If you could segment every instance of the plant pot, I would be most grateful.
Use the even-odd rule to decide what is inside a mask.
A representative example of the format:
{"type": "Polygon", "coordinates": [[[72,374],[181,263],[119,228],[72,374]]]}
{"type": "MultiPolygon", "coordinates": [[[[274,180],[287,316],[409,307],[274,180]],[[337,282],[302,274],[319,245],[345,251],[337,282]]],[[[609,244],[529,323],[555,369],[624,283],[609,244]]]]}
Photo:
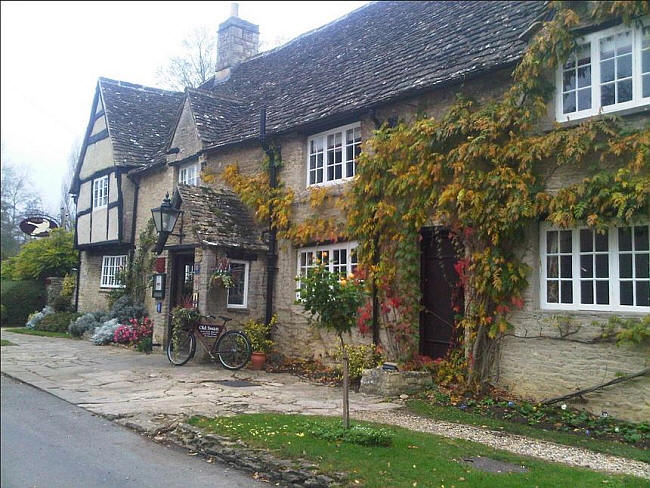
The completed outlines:
{"type": "Polygon", "coordinates": [[[251,355],[252,370],[262,370],[266,360],[266,354],[262,352],[253,352],[251,355]]]}

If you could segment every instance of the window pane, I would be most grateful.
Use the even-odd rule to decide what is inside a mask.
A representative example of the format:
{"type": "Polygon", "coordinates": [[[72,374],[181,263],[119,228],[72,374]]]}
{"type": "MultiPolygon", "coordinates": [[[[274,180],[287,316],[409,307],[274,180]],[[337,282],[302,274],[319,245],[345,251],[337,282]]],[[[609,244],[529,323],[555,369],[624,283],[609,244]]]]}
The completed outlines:
{"type": "Polygon", "coordinates": [[[606,231],[603,233],[598,233],[598,231],[595,235],[596,246],[595,247],[597,252],[604,252],[608,251],[608,232],[606,231]]]}
{"type": "Polygon", "coordinates": [[[575,112],[576,108],[576,92],[570,92],[563,95],[563,113],[570,113],[575,112]]]}
{"type": "Polygon", "coordinates": [[[620,301],[622,305],[633,305],[633,287],[631,281],[625,281],[620,283],[620,301]]]}
{"type": "Polygon", "coordinates": [[[550,231],[548,232],[547,233],[547,253],[552,254],[550,253],[554,254],[558,252],[558,232],[556,231],[550,231]]]}
{"type": "Polygon", "coordinates": [[[550,278],[557,278],[558,276],[558,257],[556,256],[551,256],[547,257],[547,276],[550,278]]]}
{"type": "Polygon", "coordinates": [[[636,306],[650,306],[650,281],[640,281],[636,283],[637,304],[636,302],[636,306]]]}
{"type": "Polygon", "coordinates": [[[592,105],[591,102],[591,88],[587,88],[578,91],[578,110],[583,110],[590,109],[592,105]]]}
{"type": "Polygon", "coordinates": [[[632,254],[619,254],[619,276],[622,278],[632,278],[632,254]]]}
{"type": "Polygon", "coordinates": [[[598,304],[605,305],[609,304],[609,283],[606,281],[596,281],[596,303],[598,304]]]}
{"type": "Polygon", "coordinates": [[[560,269],[562,279],[563,278],[572,278],[572,256],[561,256],[560,269]]]}
{"type": "Polygon", "coordinates": [[[583,278],[589,278],[593,277],[593,260],[592,255],[581,255],[580,258],[580,263],[581,272],[580,276],[583,278]]]}
{"type": "Polygon", "coordinates": [[[645,97],[650,97],[650,74],[646,74],[641,78],[643,79],[642,92],[642,96],[645,97]]]}
{"type": "Polygon", "coordinates": [[[563,75],[563,92],[568,92],[576,89],[576,79],[574,69],[569,71],[565,71],[563,75]]]}
{"type": "Polygon", "coordinates": [[[608,255],[604,254],[595,256],[596,260],[596,277],[601,278],[606,278],[609,276],[608,269],[608,255]]]}
{"type": "Polygon", "coordinates": [[[558,288],[558,282],[556,281],[548,281],[547,284],[547,302],[550,303],[558,303],[559,301],[558,288]]]}
{"type": "Polygon", "coordinates": [[[600,79],[601,83],[610,82],[615,79],[615,59],[611,59],[606,61],[601,62],[601,70],[600,79]]]}
{"type": "Polygon", "coordinates": [[[593,281],[581,281],[581,304],[593,304],[593,281]]]}
{"type": "Polygon", "coordinates": [[[632,251],[631,236],[631,227],[623,227],[618,229],[619,239],[619,251],[632,251]]]}
{"type": "Polygon", "coordinates": [[[573,283],[570,281],[561,281],[561,299],[562,303],[573,303],[573,298],[572,292],[573,283]]]}
{"type": "Polygon", "coordinates": [[[650,248],[649,232],[650,226],[636,226],[634,229],[634,247],[635,251],[646,250],[650,248]]]}
{"type": "Polygon", "coordinates": [[[560,249],[562,253],[572,253],[572,231],[560,231],[560,249]]]}
{"type": "Polygon", "coordinates": [[[616,70],[618,79],[630,77],[632,76],[632,58],[631,54],[617,58],[617,68],[616,70]]]}
{"type": "Polygon", "coordinates": [[[650,278],[650,261],[649,263],[650,254],[635,254],[635,278],[650,278]]]}
{"type": "Polygon", "coordinates": [[[618,97],[617,102],[619,103],[629,101],[632,99],[632,80],[628,79],[621,82],[617,83],[618,91],[618,97]]]}
{"type": "Polygon", "coordinates": [[[586,66],[578,68],[578,87],[581,88],[587,87],[591,85],[591,66],[586,66]]]}
{"type": "Polygon", "coordinates": [[[615,83],[604,85],[601,86],[601,105],[606,106],[611,105],[615,103],[615,83]]]}
{"type": "Polygon", "coordinates": [[[588,229],[581,229],[580,232],[580,252],[593,252],[593,231],[588,229]]]}
{"type": "Polygon", "coordinates": [[[649,73],[650,71],[650,49],[645,49],[642,54],[642,72],[645,73],[649,73]]]}
{"type": "Polygon", "coordinates": [[[600,58],[602,59],[613,58],[615,54],[615,47],[614,36],[610,36],[600,40],[600,58]]]}
{"type": "Polygon", "coordinates": [[[632,38],[631,31],[627,31],[616,35],[616,55],[619,56],[623,54],[631,53],[632,47],[632,38]]]}

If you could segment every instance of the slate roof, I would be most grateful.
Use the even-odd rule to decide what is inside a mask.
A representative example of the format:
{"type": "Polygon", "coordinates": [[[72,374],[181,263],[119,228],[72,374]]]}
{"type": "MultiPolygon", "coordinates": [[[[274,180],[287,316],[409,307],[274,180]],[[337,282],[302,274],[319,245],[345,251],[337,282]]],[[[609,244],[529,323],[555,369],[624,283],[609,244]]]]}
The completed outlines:
{"type": "Polygon", "coordinates": [[[520,37],[545,10],[545,2],[499,1],[491,2],[449,1],[429,2],[378,2],[367,5],[330,24],[302,35],[282,47],[253,57],[234,68],[229,79],[219,85],[211,81],[201,87],[219,95],[245,101],[248,106],[220,129],[210,133],[209,145],[218,146],[258,136],[259,108],[267,106],[267,131],[280,132],[329,117],[349,113],[427,89],[454,82],[515,63],[520,58],[527,41],[520,37]]]}
{"type": "Polygon", "coordinates": [[[265,251],[269,249],[261,240],[262,229],[256,225],[251,214],[235,193],[226,189],[217,189],[205,186],[178,185],[178,193],[182,201],[181,208],[189,218],[192,231],[201,244],[212,245],[220,247],[242,249],[252,251],[265,251]]]}
{"type": "Polygon", "coordinates": [[[246,117],[250,116],[252,107],[247,103],[219,94],[212,93],[202,90],[187,88],[186,92],[194,118],[198,134],[200,140],[208,144],[215,140],[219,139],[220,134],[231,131],[231,126],[234,121],[246,120],[246,117]]]}
{"type": "Polygon", "coordinates": [[[178,112],[184,96],[182,92],[169,91],[100,77],[99,86],[104,104],[109,133],[112,142],[115,164],[126,166],[144,166],[164,160],[164,151],[169,137],[174,128],[178,112]]]}

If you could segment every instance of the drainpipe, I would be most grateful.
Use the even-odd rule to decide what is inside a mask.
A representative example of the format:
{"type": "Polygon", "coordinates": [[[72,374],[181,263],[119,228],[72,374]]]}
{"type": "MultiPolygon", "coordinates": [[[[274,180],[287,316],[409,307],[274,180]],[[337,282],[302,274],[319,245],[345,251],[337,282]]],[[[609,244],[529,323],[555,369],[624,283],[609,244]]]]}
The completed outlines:
{"type": "MultiPolygon", "coordinates": [[[[268,234],[269,232],[267,259],[267,276],[266,299],[265,322],[270,324],[273,314],[273,302],[274,282],[277,258],[276,250],[277,232],[272,223],[271,219],[269,223],[268,234]]],[[[269,183],[271,189],[277,188],[277,175],[276,168],[275,151],[271,148],[266,139],[266,108],[262,108],[260,112],[260,142],[263,149],[269,159],[268,169],[269,175],[269,183]]],[[[272,215],[273,209],[270,205],[270,214],[272,215]]]]}

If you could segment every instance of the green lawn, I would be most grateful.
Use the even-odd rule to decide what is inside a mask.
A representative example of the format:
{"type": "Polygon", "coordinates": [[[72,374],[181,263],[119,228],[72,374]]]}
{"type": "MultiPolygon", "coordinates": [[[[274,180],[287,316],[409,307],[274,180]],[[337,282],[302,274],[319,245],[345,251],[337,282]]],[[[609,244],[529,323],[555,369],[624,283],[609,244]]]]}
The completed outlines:
{"type": "Polygon", "coordinates": [[[39,336],[49,337],[70,338],[74,338],[67,333],[63,332],[56,332],[42,331],[22,327],[18,328],[4,328],[5,331],[20,334],[39,336]]]}
{"type": "Polygon", "coordinates": [[[639,448],[620,442],[587,438],[584,434],[580,435],[569,433],[545,430],[531,426],[488,417],[470,412],[465,412],[455,407],[434,405],[422,400],[408,400],[407,407],[416,414],[435,419],[484,427],[495,430],[503,431],[572,446],[588,449],[595,451],[642,461],[650,463],[650,450],[639,448]]]}
{"type": "Polygon", "coordinates": [[[489,487],[512,488],[529,487],[546,488],[569,487],[573,488],[601,486],[634,488],[648,487],[648,482],[639,478],[611,475],[545,462],[492,449],[483,445],[461,440],[451,439],[390,426],[383,426],[394,433],[392,447],[369,447],[343,442],[328,441],[311,436],[307,431],[306,422],[316,422],[326,427],[340,425],[339,418],[311,417],[275,414],[253,414],[211,419],[194,417],[188,422],[205,430],[243,440],[248,446],[269,449],[282,459],[305,458],[317,464],[324,473],[346,471],[349,475],[348,486],[361,486],[369,488],[398,488],[429,487],[434,488],[489,487]],[[458,461],[464,458],[479,455],[528,467],[528,473],[495,474],[478,471],[458,461]]]}
{"type": "Polygon", "coordinates": [[[0,346],[11,346],[15,345],[15,344],[7,340],[1,339],[0,340],[0,346]]]}

